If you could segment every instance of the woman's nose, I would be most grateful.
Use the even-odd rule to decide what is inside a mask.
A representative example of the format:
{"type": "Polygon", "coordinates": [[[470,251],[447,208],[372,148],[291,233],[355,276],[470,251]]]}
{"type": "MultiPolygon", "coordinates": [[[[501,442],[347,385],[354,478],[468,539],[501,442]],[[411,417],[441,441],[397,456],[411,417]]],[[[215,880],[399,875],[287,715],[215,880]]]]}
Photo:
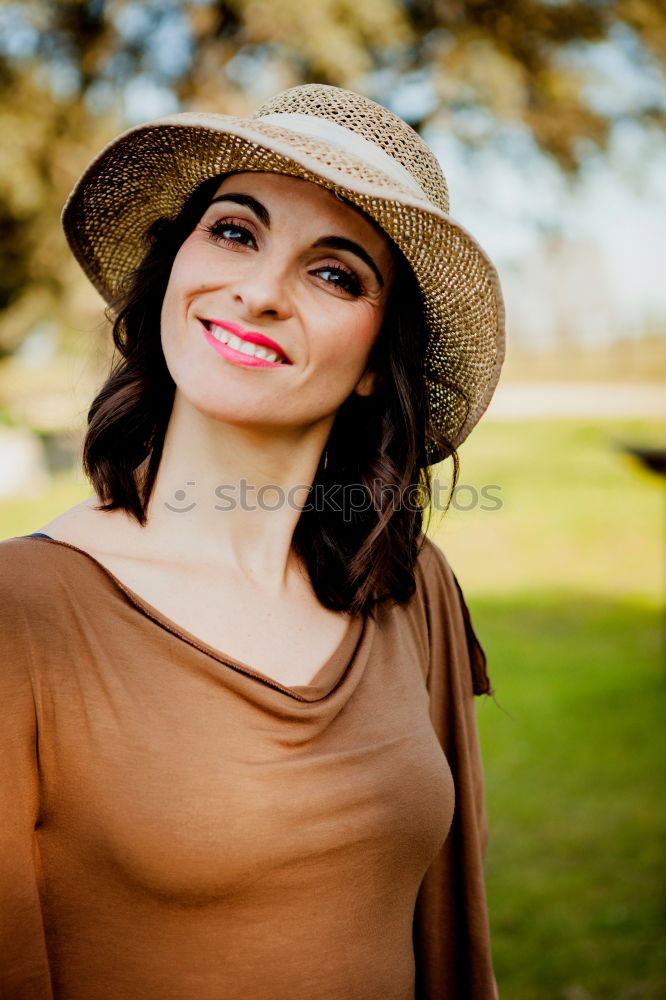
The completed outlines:
{"type": "Polygon", "coordinates": [[[235,283],[233,294],[236,301],[250,316],[257,317],[267,315],[277,318],[288,318],[293,311],[288,277],[280,263],[267,254],[260,260],[255,260],[245,275],[235,283]]]}

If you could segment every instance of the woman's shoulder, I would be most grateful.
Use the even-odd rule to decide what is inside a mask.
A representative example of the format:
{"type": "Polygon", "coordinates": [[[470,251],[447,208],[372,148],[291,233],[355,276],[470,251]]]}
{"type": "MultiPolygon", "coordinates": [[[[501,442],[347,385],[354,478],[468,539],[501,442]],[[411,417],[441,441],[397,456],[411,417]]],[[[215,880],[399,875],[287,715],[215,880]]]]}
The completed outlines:
{"type": "Polygon", "coordinates": [[[95,623],[100,608],[109,608],[109,595],[115,591],[108,575],[86,552],[68,543],[35,534],[15,537],[0,542],[0,634],[2,638],[2,661],[0,665],[0,685],[21,684],[29,676],[34,689],[58,676],[61,666],[68,670],[81,643],[86,641],[86,629],[89,623],[95,623]]]}
{"type": "Polygon", "coordinates": [[[45,547],[37,542],[41,540],[38,532],[31,535],[17,536],[0,541],[0,586],[2,590],[3,596],[10,594],[23,583],[35,583],[35,574],[44,564],[45,547]]]}
{"type": "Polygon", "coordinates": [[[429,567],[433,564],[441,563],[448,567],[448,562],[442,548],[431,538],[425,534],[421,534],[418,541],[419,545],[419,550],[417,560],[417,564],[423,568],[429,567]]]}
{"type": "MultiPolygon", "coordinates": [[[[40,538],[37,534],[10,538],[0,542],[0,621],[3,627],[16,623],[27,614],[38,613],[68,588],[63,578],[66,568],[67,557],[63,560],[62,554],[54,550],[65,547],[56,546],[48,539],[40,538]]],[[[71,574],[72,581],[77,577],[74,568],[71,574]]]]}
{"type": "Polygon", "coordinates": [[[422,536],[416,567],[416,597],[423,609],[432,651],[436,651],[434,656],[447,657],[457,649],[470,668],[473,694],[492,693],[491,683],[488,676],[486,656],[472,623],[471,614],[461,586],[444,552],[432,539],[422,536]]]}
{"type": "Polygon", "coordinates": [[[57,616],[57,599],[54,594],[59,585],[45,555],[48,542],[28,536],[20,536],[0,541],[0,633],[2,644],[2,657],[0,661],[0,701],[13,706],[15,697],[22,697],[21,691],[33,688],[35,644],[41,646],[41,635],[45,622],[57,616]]]}
{"type": "Polygon", "coordinates": [[[417,591],[426,602],[430,599],[439,597],[440,599],[446,594],[457,597],[459,585],[452,569],[442,548],[428,536],[422,535],[419,540],[419,549],[415,567],[415,576],[417,591]]]}
{"type": "Polygon", "coordinates": [[[29,534],[0,541],[0,577],[6,587],[28,580],[35,586],[41,573],[51,569],[85,565],[80,558],[87,553],[94,557],[98,549],[111,546],[120,533],[118,519],[99,509],[97,498],[91,497],[61,513],[29,534]]]}
{"type": "Polygon", "coordinates": [[[6,539],[0,542],[0,602],[4,611],[28,600],[33,605],[63,591],[65,586],[73,586],[84,573],[81,556],[86,547],[85,527],[90,516],[91,501],[84,502],[67,510],[46,524],[36,528],[32,533],[6,539]]]}

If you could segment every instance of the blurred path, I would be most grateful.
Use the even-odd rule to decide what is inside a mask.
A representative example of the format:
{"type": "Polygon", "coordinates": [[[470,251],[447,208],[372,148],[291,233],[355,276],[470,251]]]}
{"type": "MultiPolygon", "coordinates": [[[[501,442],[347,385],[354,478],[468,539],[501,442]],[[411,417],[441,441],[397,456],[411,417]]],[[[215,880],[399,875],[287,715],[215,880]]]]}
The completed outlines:
{"type": "Polygon", "coordinates": [[[501,380],[488,410],[488,415],[496,419],[518,419],[531,416],[542,417],[644,417],[666,421],[666,384],[653,383],[555,382],[503,382],[501,380]]]}

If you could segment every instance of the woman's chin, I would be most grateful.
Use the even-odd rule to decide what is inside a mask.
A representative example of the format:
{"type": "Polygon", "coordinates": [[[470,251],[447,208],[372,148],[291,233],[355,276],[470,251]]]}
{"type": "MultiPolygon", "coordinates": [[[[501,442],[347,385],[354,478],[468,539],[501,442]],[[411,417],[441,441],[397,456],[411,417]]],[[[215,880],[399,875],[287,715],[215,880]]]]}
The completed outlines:
{"type": "Polygon", "coordinates": [[[256,391],[250,392],[247,387],[225,386],[218,385],[204,390],[200,383],[195,387],[182,383],[177,385],[172,417],[178,421],[185,419],[201,418],[214,424],[279,436],[289,435],[297,437],[311,433],[314,428],[321,426],[330,429],[336,411],[334,407],[319,404],[306,407],[302,405],[296,410],[293,394],[263,394],[256,391]]]}

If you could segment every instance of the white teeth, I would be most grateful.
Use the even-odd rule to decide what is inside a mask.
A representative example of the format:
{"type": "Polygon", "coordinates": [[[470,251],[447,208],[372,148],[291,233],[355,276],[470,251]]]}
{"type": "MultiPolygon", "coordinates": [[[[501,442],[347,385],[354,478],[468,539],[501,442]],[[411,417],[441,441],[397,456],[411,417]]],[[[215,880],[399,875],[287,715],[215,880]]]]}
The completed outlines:
{"type": "Polygon", "coordinates": [[[237,336],[213,324],[207,324],[210,333],[220,342],[228,345],[242,353],[249,356],[254,356],[273,363],[278,362],[279,358],[278,353],[265,347],[243,340],[237,336]]]}
{"type": "Polygon", "coordinates": [[[277,353],[265,347],[257,346],[256,345],[254,353],[256,357],[272,362],[277,362],[279,358],[277,353]]]}

